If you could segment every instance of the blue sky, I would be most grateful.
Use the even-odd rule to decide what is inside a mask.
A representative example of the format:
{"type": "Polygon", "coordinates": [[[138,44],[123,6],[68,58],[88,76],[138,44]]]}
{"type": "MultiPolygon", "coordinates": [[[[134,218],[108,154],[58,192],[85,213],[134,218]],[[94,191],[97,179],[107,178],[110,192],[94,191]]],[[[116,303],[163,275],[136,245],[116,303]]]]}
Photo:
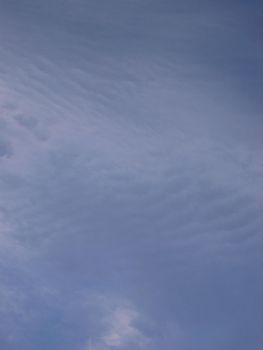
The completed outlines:
{"type": "Polygon", "coordinates": [[[258,350],[262,348],[263,305],[262,300],[263,158],[262,77],[262,1],[124,0],[0,0],[0,348],[4,350],[149,350],[258,350]]]}

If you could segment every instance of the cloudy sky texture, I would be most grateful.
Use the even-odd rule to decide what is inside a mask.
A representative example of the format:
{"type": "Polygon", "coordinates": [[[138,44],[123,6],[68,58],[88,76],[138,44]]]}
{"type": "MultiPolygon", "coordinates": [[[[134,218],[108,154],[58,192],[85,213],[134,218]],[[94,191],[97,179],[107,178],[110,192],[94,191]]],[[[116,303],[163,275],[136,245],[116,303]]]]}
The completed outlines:
{"type": "Polygon", "coordinates": [[[261,350],[263,343],[263,110],[262,102],[263,80],[263,3],[257,0],[0,0],[0,350],[261,350]]]}

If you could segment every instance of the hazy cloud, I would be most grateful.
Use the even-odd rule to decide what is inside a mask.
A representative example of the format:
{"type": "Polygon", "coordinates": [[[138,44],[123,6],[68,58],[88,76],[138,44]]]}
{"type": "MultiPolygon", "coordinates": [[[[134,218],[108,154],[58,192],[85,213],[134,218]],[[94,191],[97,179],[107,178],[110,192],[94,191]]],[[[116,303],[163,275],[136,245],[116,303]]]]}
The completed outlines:
{"type": "Polygon", "coordinates": [[[259,350],[262,343],[262,208],[263,169],[262,154],[262,110],[260,93],[262,85],[261,3],[255,0],[248,3],[238,0],[228,2],[188,1],[120,1],[0,0],[0,311],[0,349],[13,350],[23,349],[78,350],[139,349],[221,350],[246,349],[259,350]]]}

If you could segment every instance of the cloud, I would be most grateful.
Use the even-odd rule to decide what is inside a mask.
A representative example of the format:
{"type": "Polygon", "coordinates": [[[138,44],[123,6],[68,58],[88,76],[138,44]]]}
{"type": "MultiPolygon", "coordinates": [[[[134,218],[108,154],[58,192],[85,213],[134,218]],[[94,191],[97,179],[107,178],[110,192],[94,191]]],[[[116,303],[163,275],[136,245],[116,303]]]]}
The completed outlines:
{"type": "Polygon", "coordinates": [[[132,325],[133,321],[138,317],[137,313],[132,310],[119,308],[119,309],[115,310],[113,314],[110,318],[110,324],[109,331],[102,338],[104,343],[108,346],[119,347],[130,341],[137,343],[137,345],[144,343],[144,338],[140,332],[132,325]]]}
{"type": "MultiPolygon", "coordinates": [[[[96,336],[91,336],[88,341],[87,350],[100,349],[104,349],[119,348],[124,349],[129,348],[135,346],[138,348],[145,348],[149,344],[150,340],[137,328],[136,324],[140,320],[141,316],[132,306],[126,303],[120,302],[115,301],[112,305],[108,302],[106,303],[107,307],[103,311],[104,315],[100,321],[102,326],[100,333],[96,336]]],[[[104,303],[105,305],[105,298],[104,303]]]]}
{"type": "Polygon", "coordinates": [[[257,350],[262,338],[261,285],[262,245],[262,123],[259,93],[261,51],[256,27],[258,19],[255,2],[248,7],[237,0],[235,7],[222,1],[213,8],[205,0],[197,5],[191,1],[44,1],[0,1],[0,101],[0,272],[0,348],[9,350],[26,349],[74,350],[143,349],[248,349],[257,350]]]}

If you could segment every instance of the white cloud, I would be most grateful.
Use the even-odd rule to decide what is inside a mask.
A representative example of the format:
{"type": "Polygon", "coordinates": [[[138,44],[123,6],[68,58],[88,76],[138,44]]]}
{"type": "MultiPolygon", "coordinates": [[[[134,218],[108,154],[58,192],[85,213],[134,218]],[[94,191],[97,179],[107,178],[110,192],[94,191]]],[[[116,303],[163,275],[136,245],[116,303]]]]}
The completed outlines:
{"type": "Polygon", "coordinates": [[[134,323],[137,319],[139,315],[136,311],[128,308],[118,307],[109,318],[108,323],[109,321],[109,329],[106,333],[102,338],[103,341],[106,345],[119,347],[125,345],[127,342],[132,341],[138,344],[138,345],[144,342],[144,337],[139,330],[135,328],[134,323]]]}
{"type": "Polygon", "coordinates": [[[88,339],[87,346],[87,350],[120,349],[127,349],[134,346],[138,349],[145,348],[150,344],[150,340],[140,329],[138,325],[143,319],[142,315],[130,303],[119,300],[110,298],[106,298],[102,296],[89,299],[88,305],[95,304],[97,311],[100,316],[97,321],[100,326],[100,330],[98,334],[93,335],[88,339]]]}

